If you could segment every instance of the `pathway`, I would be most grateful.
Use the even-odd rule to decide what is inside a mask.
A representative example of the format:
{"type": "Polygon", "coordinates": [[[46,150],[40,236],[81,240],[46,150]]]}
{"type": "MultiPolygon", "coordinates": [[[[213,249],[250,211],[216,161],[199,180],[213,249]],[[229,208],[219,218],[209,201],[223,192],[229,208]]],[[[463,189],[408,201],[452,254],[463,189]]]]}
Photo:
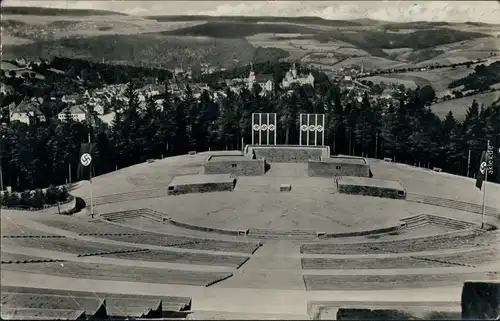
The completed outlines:
{"type": "Polygon", "coordinates": [[[275,289],[305,290],[302,274],[301,259],[297,257],[278,256],[277,253],[284,254],[300,252],[300,246],[294,245],[291,241],[283,240],[270,240],[260,247],[242,267],[230,278],[213,286],[219,288],[242,288],[275,289]]]}

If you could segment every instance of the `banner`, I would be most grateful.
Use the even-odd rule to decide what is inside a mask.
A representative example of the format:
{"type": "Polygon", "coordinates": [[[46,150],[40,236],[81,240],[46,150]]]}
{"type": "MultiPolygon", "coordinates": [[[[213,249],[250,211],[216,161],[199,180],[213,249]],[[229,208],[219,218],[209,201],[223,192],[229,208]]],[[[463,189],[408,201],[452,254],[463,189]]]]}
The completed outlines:
{"type": "Polygon", "coordinates": [[[487,155],[487,161],[488,175],[493,175],[494,173],[494,148],[492,145],[488,144],[487,155]]]}
{"type": "Polygon", "coordinates": [[[483,183],[485,179],[486,172],[488,169],[486,152],[484,150],[481,155],[480,163],[476,177],[476,187],[480,189],[481,191],[483,183]]]}
{"type": "Polygon", "coordinates": [[[79,162],[77,170],[77,179],[82,180],[90,179],[91,168],[94,162],[93,158],[95,158],[95,153],[94,153],[96,145],[95,143],[83,143],[82,145],[81,143],[79,162]],[[89,154],[90,158],[86,159],[82,159],[82,158],[84,154],[89,154]]]}
{"type": "Polygon", "coordinates": [[[277,135],[277,113],[252,113],[252,145],[276,145],[277,135]]]}
{"type": "Polygon", "coordinates": [[[325,133],[325,114],[299,114],[299,145],[312,146],[325,146],[324,132],[325,133]]]}

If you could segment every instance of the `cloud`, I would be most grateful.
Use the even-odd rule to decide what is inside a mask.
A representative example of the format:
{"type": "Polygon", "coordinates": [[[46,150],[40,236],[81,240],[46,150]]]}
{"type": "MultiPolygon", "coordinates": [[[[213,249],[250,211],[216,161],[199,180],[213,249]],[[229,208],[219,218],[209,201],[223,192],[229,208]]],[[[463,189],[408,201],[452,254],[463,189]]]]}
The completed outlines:
{"type": "Polygon", "coordinates": [[[135,15],[165,15],[198,14],[220,16],[242,15],[259,16],[316,16],[328,19],[357,19],[366,18],[401,22],[408,21],[441,21],[460,22],[471,21],[497,23],[500,15],[500,4],[496,1],[125,1],[121,0],[109,1],[65,1],[55,0],[51,1],[43,0],[34,1],[20,0],[4,0],[3,5],[14,6],[30,6],[59,7],[73,9],[93,9],[112,10],[135,15]]]}
{"type": "Polygon", "coordinates": [[[353,1],[349,2],[339,1],[282,1],[278,2],[247,2],[235,4],[228,3],[198,14],[217,15],[292,16],[316,16],[327,19],[354,19],[367,18],[392,21],[453,21],[457,22],[476,21],[498,23],[500,14],[500,7],[497,2],[487,1],[392,1],[388,2],[368,1],[353,1]]]}

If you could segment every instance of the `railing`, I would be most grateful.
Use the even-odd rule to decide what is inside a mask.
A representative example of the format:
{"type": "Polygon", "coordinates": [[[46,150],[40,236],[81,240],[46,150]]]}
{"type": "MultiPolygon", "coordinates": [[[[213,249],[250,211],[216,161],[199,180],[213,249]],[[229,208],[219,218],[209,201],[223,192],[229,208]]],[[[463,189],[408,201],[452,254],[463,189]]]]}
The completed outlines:
{"type": "MultiPolygon", "coordinates": [[[[478,204],[442,198],[431,196],[423,195],[412,193],[407,193],[406,201],[416,202],[425,204],[438,206],[475,213],[480,214],[482,213],[482,206],[478,204]]],[[[485,215],[496,217],[500,217],[500,209],[495,208],[486,206],[485,209],[485,215]]]]}
{"type": "MultiPolygon", "coordinates": [[[[154,198],[161,197],[167,195],[167,190],[164,188],[153,188],[155,189],[150,189],[134,191],[119,193],[97,196],[92,199],[94,205],[102,205],[107,204],[118,203],[127,201],[132,200],[136,200],[154,198]]],[[[84,198],[85,203],[90,206],[90,198],[84,198]]]]}

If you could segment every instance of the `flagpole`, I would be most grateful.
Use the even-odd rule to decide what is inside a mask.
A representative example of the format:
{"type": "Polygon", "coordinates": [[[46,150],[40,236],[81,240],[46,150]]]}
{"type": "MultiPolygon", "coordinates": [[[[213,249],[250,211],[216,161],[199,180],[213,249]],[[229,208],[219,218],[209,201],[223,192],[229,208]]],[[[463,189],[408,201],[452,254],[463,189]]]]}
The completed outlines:
{"type": "MultiPolygon", "coordinates": [[[[486,207],[485,204],[486,199],[485,198],[486,194],[486,190],[488,173],[488,167],[487,165],[485,169],[484,188],[483,192],[482,209],[482,218],[481,229],[484,229],[485,223],[485,211],[486,207]]],[[[487,141],[487,147],[486,151],[490,150],[489,149],[489,145],[490,141],[488,139],[487,141]]],[[[486,159],[487,161],[487,158],[486,159]]]]}
{"type": "MultiPolygon", "coordinates": [[[[92,168],[93,162],[91,162],[91,163],[89,166],[89,174],[90,192],[90,209],[92,219],[94,217],[93,208],[93,202],[92,183],[92,168]]],[[[91,136],[89,132],[88,137],[89,148],[90,150],[91,142],[91,136]]]]}

